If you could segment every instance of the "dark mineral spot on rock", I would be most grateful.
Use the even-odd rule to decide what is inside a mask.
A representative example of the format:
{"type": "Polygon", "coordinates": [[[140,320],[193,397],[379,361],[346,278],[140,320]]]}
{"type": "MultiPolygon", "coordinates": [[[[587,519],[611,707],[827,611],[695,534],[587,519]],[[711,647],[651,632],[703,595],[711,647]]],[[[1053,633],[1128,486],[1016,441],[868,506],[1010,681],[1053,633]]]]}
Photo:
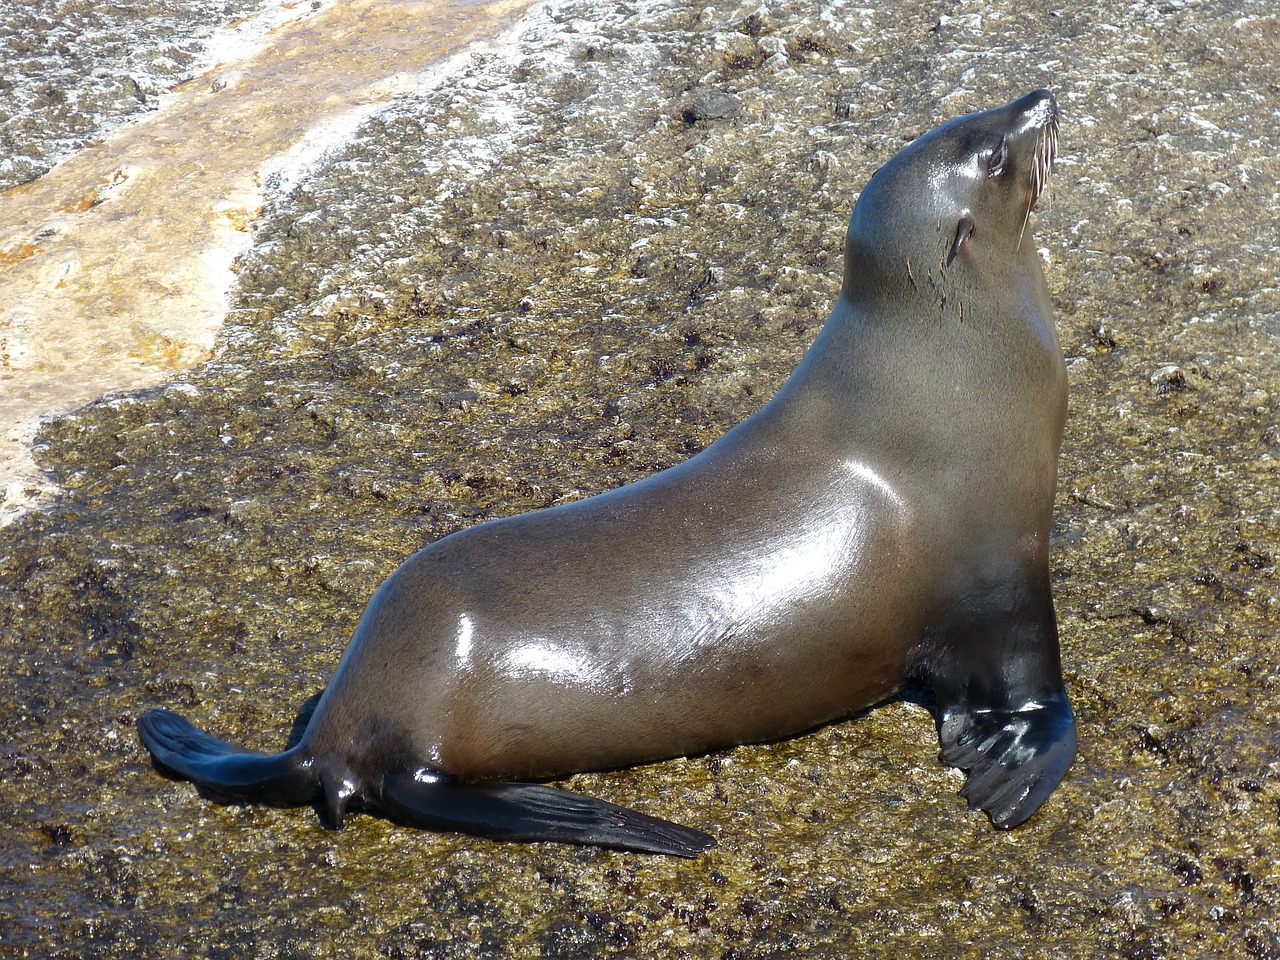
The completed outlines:
{"type": "Polygon", "coordinates": [[[743,107],[741,101],[733,95],[722,91],[715,90],[699,94],[683,108],[682,117],[687,124],[711,120],[732,120],[741,116],[743,107]]]}

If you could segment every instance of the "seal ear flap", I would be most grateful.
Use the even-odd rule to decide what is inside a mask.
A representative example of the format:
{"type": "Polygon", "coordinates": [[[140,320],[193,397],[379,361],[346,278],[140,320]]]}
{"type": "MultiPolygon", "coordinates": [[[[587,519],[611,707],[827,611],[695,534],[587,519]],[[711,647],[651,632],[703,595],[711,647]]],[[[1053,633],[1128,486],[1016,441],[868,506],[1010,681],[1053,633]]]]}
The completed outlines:
{"type": "Polygon", "coordinates": [[[967,211],[958,222],[955,236],[946,260],[946,265],[950,266],[965,242],[973,235],[975,228],[975,223],[967,211]]]}

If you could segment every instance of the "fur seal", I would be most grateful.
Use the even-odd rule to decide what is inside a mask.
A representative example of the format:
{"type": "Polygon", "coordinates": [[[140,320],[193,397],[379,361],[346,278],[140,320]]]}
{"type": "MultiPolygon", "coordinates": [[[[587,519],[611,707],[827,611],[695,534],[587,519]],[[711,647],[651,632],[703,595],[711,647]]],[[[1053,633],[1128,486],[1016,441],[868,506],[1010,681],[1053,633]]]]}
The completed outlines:
{"type": "Polygon", "coordinates": [[[913,677],[933,689],[943,762],[969,770],[965,796],[1004,829],[1022,823],[1048,797],[1075,757],[1074,723],[1062,679],[1046,557],[1067,388],[1045,281],[1026,224],[1057,151],[1058,108],[1050,92],[1039,89],[1003,107],[955,119],[911,143],[876,172],[856,202],[848,228],[843,284],[829,319],[791,377],[768,404],[695,457],[634,484],[577,502],[485,523],[446,537],[410,557],[376,592],[298,744],[275,756],[253,753],[207,735],[173,712],[157,709],[138,718],[140,737],[160,766],[230,798],[314,806],[335,829],[351,809],[377,812],[409,825],[511,839],[564,841],[691,856],[715,842],[702,832],[532,781],[641,763],[793,735],[881,701],[913,677]]]}

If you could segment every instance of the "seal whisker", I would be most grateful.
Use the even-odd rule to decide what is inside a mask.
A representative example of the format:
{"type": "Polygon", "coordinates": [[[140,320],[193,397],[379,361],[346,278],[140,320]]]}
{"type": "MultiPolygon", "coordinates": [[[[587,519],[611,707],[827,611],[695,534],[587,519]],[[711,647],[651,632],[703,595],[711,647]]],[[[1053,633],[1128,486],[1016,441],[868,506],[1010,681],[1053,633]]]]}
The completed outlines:
{"type": "Polygon", "coordinates": [[[1016,246],[1019,250],[1031,213],[1040,197],[1046,188],[1053,163],[1056,157],[1060,122],[1056,106],[1050,112],[1047,120],[1039,132],[1033,153],[1029,171],[1030,187],[1028,199],[1016,246]]]}

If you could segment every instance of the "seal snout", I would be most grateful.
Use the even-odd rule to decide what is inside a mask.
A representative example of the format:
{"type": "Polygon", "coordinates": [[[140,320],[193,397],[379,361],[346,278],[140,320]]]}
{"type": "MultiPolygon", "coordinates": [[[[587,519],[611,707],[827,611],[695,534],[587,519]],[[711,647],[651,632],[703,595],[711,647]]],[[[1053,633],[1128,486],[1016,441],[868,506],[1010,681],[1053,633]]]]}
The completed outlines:
{"type": "Polygon", "coordinates": [[[1009,108],[1017,115],[1024,118],[1025,124],[1029,127],[1041,128],[1051,123],[1056,125],[1059,112],[1056,98],[1050,90],[1041,88],[1027,94],[1010,104],[1009,108]]]}
{"type": "Polygon", "coordinates": [[[1036,141],[1031,161],[1030,178],[1031,195],[1028,213],[1045,189],[1057,151],[1060,122],[1060,112],[1055,96],[1048,89],[1037,89],[1009,105],[1021,119],[1022,130],[1035,131],[1036,141]]]}

